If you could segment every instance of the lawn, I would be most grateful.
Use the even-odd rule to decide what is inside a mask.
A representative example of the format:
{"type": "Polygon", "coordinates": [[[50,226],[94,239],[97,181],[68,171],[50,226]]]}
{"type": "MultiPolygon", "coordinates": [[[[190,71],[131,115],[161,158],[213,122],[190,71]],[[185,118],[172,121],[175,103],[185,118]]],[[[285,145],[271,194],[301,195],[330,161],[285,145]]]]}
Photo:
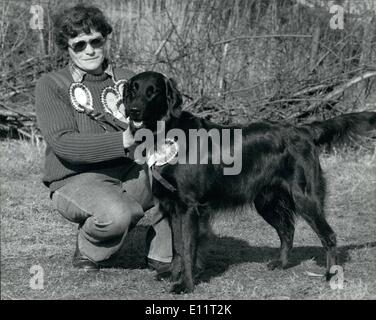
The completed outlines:
{"type": "Polygon", "coordinates": [[[210,242],[207,268],[194,293],[185,295],[173,295],[169,293],[170,283],[166,281],[156,281],[154,272],[147,269],[144,260],[144,239],[149,222],[148,215],[132,230],[118,260],[118,268],[104,269],[96,273],[87,273],[75,270],[71,264],[75,243],[76,226],[65,220],[52,208],[47,189],[41,184],[41,173],[43,165],[43,146],[36,146],[24,141],[0,141],[1,199],[1,299],[224,299],[376,299],[376,160],[371,151],[343,151],[320,157],[328,183],[326,210],[329,222],[337,234],[340,264],[344,267],[344,281],[342,289],[333,289],[319,277],[313,275],[323,274],[325,270],[324,251],[317,237],[304,221],[298,221],[292,255],[293,267],[283,271],[268,271],[267,262],[278,255],[279,241],[276,232],[250,208],[236,213],[225,212],[212,222],[214,234],[210,242]],[[41,275],[43,270],[43,283],[33,281],[36,277],[41,275]],[[35,277],[32,273],[33,267],[39,270],[35,277]]]}

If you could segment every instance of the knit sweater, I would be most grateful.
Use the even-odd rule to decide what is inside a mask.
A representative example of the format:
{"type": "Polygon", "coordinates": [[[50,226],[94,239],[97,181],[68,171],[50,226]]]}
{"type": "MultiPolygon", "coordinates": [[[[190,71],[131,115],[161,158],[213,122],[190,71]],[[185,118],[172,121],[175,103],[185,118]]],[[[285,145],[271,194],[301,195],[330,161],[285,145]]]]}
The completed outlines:
{"type": "MultiPolygon", "coordinates": [[[[52,192],[64,185],[71,177],[81,173],[119,167],[120,165],[131,166],[135,163],[126,156],[126,151],[123,146],[122,132],[109,125],[104,129],[99,123],[88,116],[75,110],[70,101],[69,88],[63,89],[51,78],[50,74],[46,74],[38,81],[35,92],[37,122],[47,144],[43,182],[52,192]]],[[[88,88],[92,95],[94,110],[104,112],[100,97],[104,88],[115,85],[113,79],[106,72],[99,75],[86,74],[82,83],[88,88]]],[[[68,66],[57,72],[73,81],[68,66]]],[[[126,79],[132,76],[132,72],[121,72],[126,76],[122,77],[126,79]]]]}

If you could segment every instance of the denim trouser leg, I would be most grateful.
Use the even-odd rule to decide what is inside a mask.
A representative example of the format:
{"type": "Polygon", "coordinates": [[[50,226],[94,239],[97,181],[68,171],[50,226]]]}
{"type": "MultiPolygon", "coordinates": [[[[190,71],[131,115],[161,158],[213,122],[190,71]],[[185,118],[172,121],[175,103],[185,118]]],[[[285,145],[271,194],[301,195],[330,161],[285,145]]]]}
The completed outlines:
{"type": "Polygon", "coordinates": [[[167,218],[162,216],[158,209],[158,204],[152,210],[152,226],[153,230],[148,231],[147,240],[147,257],[155,260],[168,263],[172,261],[172,239],[171,228],[169,222],[167,218]],[[150,239],[148,239],[150,233],[150,239]],[[149,232],[152,231],[152,233],[149,232]]]}
{"type": "MultiPolygon", "coordinates": [[[[147,239],[147,252],[146,254],[148,258],[163,262],[172,262],[172,237],[171,228],[167,217],[163,217],[159,210],[158,203],[149,198],[148,200],[136,198],[139,203],[150,203],[150,200],[153,206],[149,212],[151,216],[153,233],[153,237],[151,239],[147,239]]],[[[132,180],[128,180],[123,183],[123,187],[127,190],[127,192],[135,197],[142,195],[148,195],[152,196],[151,189],[151,174],[149,170],[147,174],[143,170],[142,183],[134,184],[132,180]],[[140,188],[145,188],[146,185],[147,191],[138,189],[140,188]]],[[[148,206],[143,209],[147,210],[151,207],[148,206]]]]}
{"type": "MultiPolygon", "coordinates": [[[[78,239],[78,246],[81,253],[93,261],[98,262],[109,258],[120,249],[128,232],[144,215],[144,211],[152,207],[153,203],[147,176],[141,166],[135,166],[130,170],[118,170],[116,175],[103,172],[84,173],[71,178],[67,184],[55,191],[52,198],[55,206],[62,215],[69,220],[79,224],[78,239]]],[[[156,250],[157,254],[151,253],[158,261],[160,252],[162,261],[171,253],[171,233],[169,229],[166,235],[158,235],[152,240],[153,244],[151,250],[156,250]]],[[[158,229],[158,225],[162,221],[155,221],[158,229]]]]}

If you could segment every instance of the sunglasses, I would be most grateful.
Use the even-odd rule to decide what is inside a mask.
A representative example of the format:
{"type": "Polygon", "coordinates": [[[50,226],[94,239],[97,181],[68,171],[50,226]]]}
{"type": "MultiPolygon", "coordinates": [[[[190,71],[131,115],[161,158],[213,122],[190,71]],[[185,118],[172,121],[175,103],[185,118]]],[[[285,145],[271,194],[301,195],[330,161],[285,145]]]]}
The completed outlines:
{"type": "Polygon", "coordinates": [[[102,37],[97,37],[99,38],[95,38],[88,41],[85,41],[83,40],[68,46],[69,47],[76,53],[80,52],[86,49],[88,43],[89,43],[91,47],[95,49],[103,47],[103,46],[106,41],[106,39],[102,37]]]}

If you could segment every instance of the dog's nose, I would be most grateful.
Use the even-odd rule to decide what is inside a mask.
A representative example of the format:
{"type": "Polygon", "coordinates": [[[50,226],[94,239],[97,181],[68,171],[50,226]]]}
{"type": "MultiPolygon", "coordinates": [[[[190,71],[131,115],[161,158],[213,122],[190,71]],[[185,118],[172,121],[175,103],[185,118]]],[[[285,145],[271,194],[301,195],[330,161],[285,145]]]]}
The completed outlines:
{"type": "Polygon", "coordinates": [[[140,114],[141,116],[141,112],[138,108],[132,107],[130,110],[130,114],[132,118],[139,118],[140,114]]]}

